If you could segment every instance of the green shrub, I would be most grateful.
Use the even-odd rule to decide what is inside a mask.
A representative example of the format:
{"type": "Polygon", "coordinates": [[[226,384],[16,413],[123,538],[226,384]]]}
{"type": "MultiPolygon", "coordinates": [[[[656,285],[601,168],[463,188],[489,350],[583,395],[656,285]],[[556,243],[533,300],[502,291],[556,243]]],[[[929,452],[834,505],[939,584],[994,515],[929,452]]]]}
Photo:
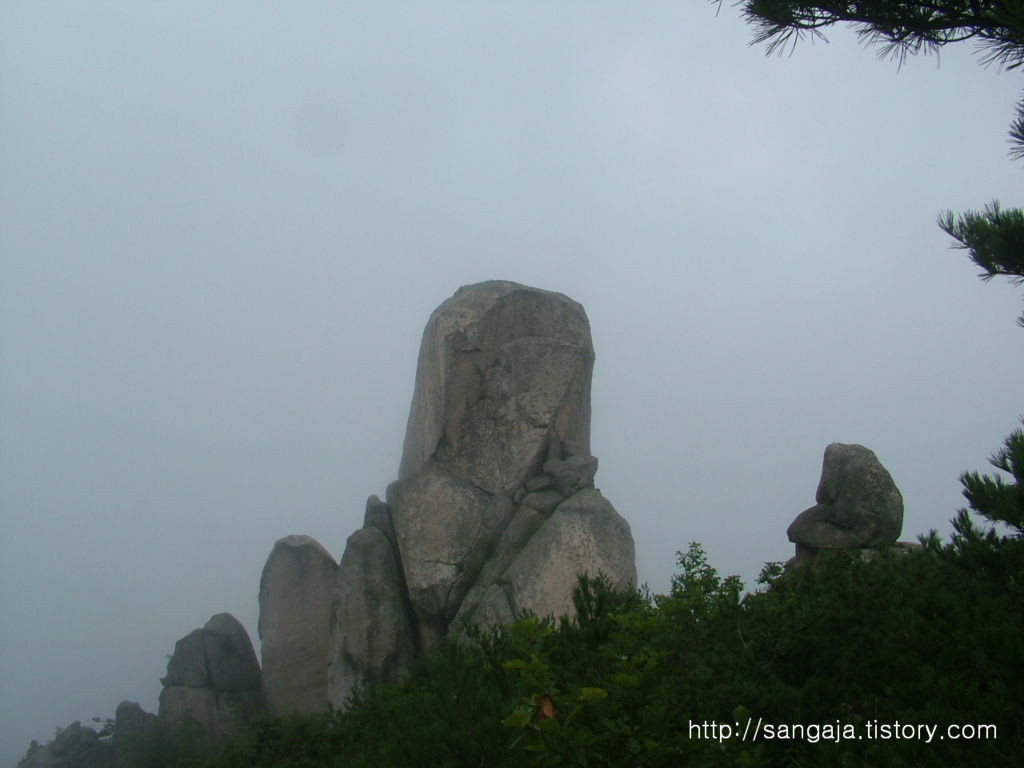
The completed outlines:
{"type": "Polygon", "coordinates": [[[669,595],[652,598],[637,592],[616,598],[606,595],[606,581],[581,581],[577,598],[590,594],[620,607],[601,616],[580,611],[581,621],[554,626],[528,617],[511,627],[518,651],[507,665],[521,675],[521,703],[504,722],[518,734],[517,746],[531,752],[537,765],[667,766],[672,765],[1005,765],[1024,750],[1021,722],[1024,675],[1019,660],[1023,626],[1020,595],[1013,587],[971,567],[956,544],[942,548],[933,537],[920,550],[882,550],[868,562],[855,550],[819,559],[817,565],[788,572],[771,563],[762,574],[762,590],[741,600],[738,579],[719,577],[696,544],[679,557],[680,570],[669,595]],[[995,725],[998,739],[966,741],[870,738],[868,727],[897,724],[934,727],[938,736],[951,724],[995,725]],[[830,733],[855,735],[837,740],[779,739],[739,739],[749,716],[759,723],[829,727],[830,733]],[[733,738],[716,739],[711,724],[728,724],[733,738]]]}

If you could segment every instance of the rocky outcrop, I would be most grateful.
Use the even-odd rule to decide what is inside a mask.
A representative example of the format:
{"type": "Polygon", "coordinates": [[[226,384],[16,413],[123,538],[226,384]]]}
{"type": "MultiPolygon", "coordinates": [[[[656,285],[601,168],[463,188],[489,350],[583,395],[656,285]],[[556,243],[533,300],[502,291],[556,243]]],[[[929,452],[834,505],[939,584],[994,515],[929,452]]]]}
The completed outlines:
{"type": "Polygon", "coordinates": [[[417,655],[448,636],[467,638],[470,627],[506,624],[525,611],[556,617],[573,611],[571,596],[581,574],[604,575],[619,589],[637,583],[630,526],[593,486],[599,460],[590,453],[590,399],[594,352],[584,307],[564,295],[499,280],[460,288],[432,314],[424,331],[398,479],[387,488],[386,501],[370,496],[362,528],[349,537],[340,563],[309,536],[288,536],[276,542],[264,568],[259,593],[263,673],[247,633],[234,617],[224,612],[179,640],[166,668],[158,717],[144,712],[135,703],[121,702],[111,740],[75,722],[27,762],[28,768],[109,768],[117,741],[154,728],[189,734],[200,751],[245,728],[254,714],[312,714],[344,705],[356,688],[400,680],[417,655]]]}
{"type": "MultiPolygon", "coordinates": [[[[398,679],[416,655],[448,635],[462,636],[471,625],[491,626],[510,621],[521,611],[553,616],[572,611],[571,594],[580,573],[605,574],[619,588],[636,582],[633,541],[627,524],[593,486],[599,461],[590,453],[590,392],[594,355],[588,320],[581,305],[560,294],[497,281],[462,288],[433,313],[424,332],[398,480],[387,487],[386,502],[370,496],[362,529],[350,536],[339,566],[331,612],[327,666],[327,699],[340,708],[354,688],[398,679]]],[[[269,636],[275,623],[288,619],[260,615],[261,637],[269,636]]],[[[271,675],[268,659],[263,675],[271,675]]]]}
{"type": "Polygon", "coordinates": [[[210,745],[243,729],[253,715],[265,711],[261,690],[260,669],[251,641],[243,626],[231,614],[221,613],[212,617],[202,629],[195,630],[177,642],[174,653],[168,663],[167,674],[161,681],[163,688],[160,697],[159,718],[173,732],[198,726],[203,735],[199,743],[210,745]]]}
{"type": "Polygon", "coordinates": [[[482,569],[474,585],[467,594],[449,628],[449,633],[462,637],[470,623],[488,627],[511,622],[513,615],[507,597],[498,585],[508,568],[536,532],[540,530],[546,518],[544,514],[524,504],[520,504],[502,533],[498,543],[482,569]],[[477,608],[486,604],[488,608],[477,608]],[[502,594],[494,593],[495,588],[502,594]]]}
{"type": "Polygon", "coordinates": [[[488,624],[526,609],[542,614],[571,611],[571,594],[579,573],[603,570],[619,585],[635,582],[633,543],[627,525],[592,487],[599,462],[590,453],[590,389],[594,355],[588,320],[582,306],[562,295],[506,282],[491,282],[462,288],[434,312],[425,328],[398,483],[389,488],[388,498],[422,648],[451,632],[462,633],[470,622],[488,624]],[[592,519],[579,523],[588,513],[552,516],[557,507],[589,492],[579,510],[594,511],[592,519]],[[525,576],[530,566],[546,574],[545,587],[525,576]]]}
{"type": "Polygon", "coordinates": [[[80,721],[75,721],[59,732],[52,742],[34,752],[26,761],[20,764],[20,768],[114,768],[114,749],[111,740],[100,738],[94,729],[81,725],[80,721]]]}
{"type": "Polygon", "coordinates": [[[367,504],[366,526],[350,536],[340,565],[330,624],[328,668],[328,694],[331,705],[340,710],[356,686],[365,687],[399,680],[416,656],[415,636],[407,594],[395,553],[393,541],[374,522],[382,523],[388,520],[387,509],[374,495],[367,504]]]}
{"type": "Polygon", "coordinates": [[[388,505],[391,510],[404,575],[419,632],[420,645],[426,647],[445,635],[447,625],[456,614],[464,597],[512,514],[512,501],[505,496],[492,495],[455,475],[449,468],[431,459],[414,474],[389,486],[388,505]]]}
{"type": "Polygon", "coordinates": [[[111,739],[116,752],[126,740],[130,740],[137,735],[151,733],[161,727],[159,717],[155,714],[144,711],[138,703],[125,700],[119,703],[115,712],[114,724],[111,739]]]}
{"type": "Polygon", "coordinates": [[[117,707],[113,727],[108,737],[101,736],[95,729],[81,725],[80,721],[76,721],[60,731],[50,743],[41,747],[33,740],[32,745],[35,750],[24,762],[19,764],[22,768],[114,768],[125,763],[125,746],[135,736],[150,733],[163,726],[156,715],[144,711],[136,702],[122,701],[117,707]]]}
{"type": "Polygon", "coordinates": [[[825,450],[821,477],[816,494],[816,505],[802,512],[789,527],[787,533],[789,540],[796,545],[796,555],[791,564],[797,566],[814,559],[819,550],[858,548],[866,548],[875,543],[894,544],[902,531],[904,506],[902,496],[889,473],[871,450],[859,445],[832,443],[825,450]]]}
{"type": "Polygon", "coordinates": [[[584,490],[572,496],[562,503],[529,541],[500,579],[514,614],[528,610],[540,616],[558,616],[574,613],[571,596],[581,571],[593,577],[603,573],[618,591],[636,583],[634,545],[628,524],[597,490],[584,490]]]}
{"type": "Polygon", "coordinates": [[[575,442],[583,454],[590,454],[590,387],[594,356],[589,324],[582,306],[563,295],[499,280],[461,288],[432,314],[424,332],[399,475],[403,480],[416,472],[433,457],[459,477],[488,493],[510,496],[541,468],[551,437],[575,442]]]}
{"type": "Polygon", "coordinates": [[[136,702],[124,700],[118,704],[115,712],[113,738],[131,733],[148,731],[153,729],[159,721],[158,715],[147,712],[136,702]]]}
{"type": "Polygon", "coordinates": [[[262,692],[268,715],[277,716],[292,713],[315,714],[326,710],[328,705],[327,674],[331,612],[339,566],[323,546],[309,536],[288,536],[276,542],[263,570],[259,595],[260,614],[258,627],[262,658],[262,692]]]}

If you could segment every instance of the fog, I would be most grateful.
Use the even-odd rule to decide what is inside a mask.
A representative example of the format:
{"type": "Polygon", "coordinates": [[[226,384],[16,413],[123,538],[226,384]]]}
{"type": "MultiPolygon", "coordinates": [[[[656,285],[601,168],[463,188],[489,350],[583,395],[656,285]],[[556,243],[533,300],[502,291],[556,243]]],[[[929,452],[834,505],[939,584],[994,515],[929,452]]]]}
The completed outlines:
{"type": "Polygon", "coordinates": [[[785,528],[813,499],[827,443],[863,443],[889,468],[906,501],[903,540],[935,528],[947,536],[961,498],[958,473],[981,469],[1024,410],[1020,287],[977,280],[977,270],[934,224],[938,211],[1020,204],[1021,165],[1008,161],[1006,135],[1020,91],[1019,74],[983,68],[967,44],[898,64],[879,59],[842,29],[782,57],[766,57],[735,7],[697,2],[466,2],[282,3],[0,3],[0,764],[13,766],[28,744],[75,720],[110,716],[123,698],[156,712],[159,683],[175,641],[223,610],[239,617],[256,643],[258,578],[276,538],[309,533],[340,559],[348,535],[361,525],[365,500],[396,478],[422,330],[431,311],[461,285],[502,278],[564,293],[586,306],[595,346],[592,449],[601,461],[596,484],[632,526],[640,580],[666,592],[679,550],[700,541],[720,573],[740,575],[751,590],[763,564],[792,556],[785,528]]]}

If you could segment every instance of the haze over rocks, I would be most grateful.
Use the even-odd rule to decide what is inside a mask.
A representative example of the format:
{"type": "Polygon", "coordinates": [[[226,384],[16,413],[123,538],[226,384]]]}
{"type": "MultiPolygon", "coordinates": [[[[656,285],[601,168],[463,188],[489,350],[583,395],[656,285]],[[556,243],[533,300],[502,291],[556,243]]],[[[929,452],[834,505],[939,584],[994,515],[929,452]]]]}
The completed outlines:
{"type": "Polygon", "coordinates": [[[262,693],[270,714],[309,713],[343,707],[354,687],[398,681],[415,657],[448,636],[462,637],[470,624],[489,626],[510,621],[523,610],[550,616],[572,611],[571,594],[580,573],[604,573],[620,588],[636,582],[634,546],[628,524],[593,486],[598,460],[590,454],[590,397],[594,352],[585,309],[564,295],[500,280],[461,288],[432,314],[424,331],[398,479],[387,488],[384,502],[374,495],[368,498],[363,528],[351,534],[338,566],[318,543],[306,536],[289,536],[276,543],[261,577],[259,630],[263,645],[262,693]]]}
{"type": "MultiPolygon", "coordinates": [[[[617,590],[636,584],[635,550],[629,524],[593,485],[599,462],[590,452],[590,398],[594,351],[584,308],[564,295],[507,282],[494,281],[461,288],[432,314],[424,332],[398,479],[386,488],[386,502],[373,494],[367,500],[363,527],[351,534],[339,563],[309,535],[290,535],[274,543],[259,584],[262,670],[244,627],[231,614],[221,613],[177,642],[161,685],[159,724],[173,730],[195,720],[210,745],[243,729],[254,714],[311,714],[344,707],[354,688],[399,681],[417,656],[448,637],[468,642],[468,629],[509,623],[524,612],[556,617],[574,612],[571,596],[580,574],[605,575],[617,590]]],[[[903,497],[873,452],[862,446],[834,443],[826,447],[815,506],[798,515],[787,532],[797,551],[791,565],[808,563],[822,551],[895,543],[902,529],[903,497]]],[[[76,721],[25,765],[103,768],[113,765],[118,734],[154,728],[157,719],[130,702],[122,702],[110,743],[76,721]]]]}

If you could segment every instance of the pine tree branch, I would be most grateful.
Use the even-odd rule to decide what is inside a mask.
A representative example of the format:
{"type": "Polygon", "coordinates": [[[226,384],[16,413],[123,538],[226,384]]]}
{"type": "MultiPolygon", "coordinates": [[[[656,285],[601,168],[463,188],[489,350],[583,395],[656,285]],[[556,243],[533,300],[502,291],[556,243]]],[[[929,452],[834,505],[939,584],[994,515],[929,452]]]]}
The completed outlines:
{"type": "Polygon", "coordinates": [[[971,260],[985,271],[978,276],[987,281],[998,275],[1009,277],[1014,285],[1024,284],[1024,212],[1020,209],[1002,209],[998,201],[994,201],[981,212],[971,211],[958,215],[950,211],[942,212],[938,218],[939,227],[956,240],[952,247],[968,250],[971,260]]]}
{"type": "Polygon", "coordinates": [[[935,51],[945,44],[975,39],[991,51],[983,59],[985,64],[995,63],[1013,69],[1024,63],[1024,2],[1017,0],[824,0],[815,3],[802,0],[742,0],[743,15],[756,30],[753,44],[768,43],[768,54],[779,53],[808,33],[821,38],[821,29],[842,23],[852,25],[866,45],[881,45],[879,56],[897,58],[902,61],[907,55],[935,51]]]}
{"type": "MultiPolygon", "coordinates": [[[[984,270],[978,276],[985,282],[997,276],[1006,276],[1014,286],[1024,284],[1024,212],[1020,209],[1002,209],[998,201],[994,201],[981,212],[971,211],[958,215],[949,210],[938,215],[938,226],[957,241],[950,247],[968,250],[969,259],[984,270]]],[[[1024,314],[1016,322],[1024,328],[1024,314]]]]}
{"type": "MultiPolygon", "coordinates": [[[[1017,429],[1004,439],[1004,446],[990,457],[989,462],[998,469],[1009,474],[1014,480],[1008,483],[1002,476],[982,476],[976,472],[964,472],[960,477],[964,496],[969,501],[970,508],[991,522],[1003,523],[1013,528],[1018,536],[1024,536],[1024,468],[1024,430],[1017,429]]],[[[970,533],[957,527],[958,532],[968,539],[970,533]]],[[[962,511],[960,518],[966,519],[966,512],[962,511]]]]}
{"type": "Polygon", "coordinates": [[[1024,99],[1017,103],[1016,112],[1016,116],[1012,124],[1009,132],[1011,147],[1009,154],[1012,160],[1024,160],[1024,99]]]}

